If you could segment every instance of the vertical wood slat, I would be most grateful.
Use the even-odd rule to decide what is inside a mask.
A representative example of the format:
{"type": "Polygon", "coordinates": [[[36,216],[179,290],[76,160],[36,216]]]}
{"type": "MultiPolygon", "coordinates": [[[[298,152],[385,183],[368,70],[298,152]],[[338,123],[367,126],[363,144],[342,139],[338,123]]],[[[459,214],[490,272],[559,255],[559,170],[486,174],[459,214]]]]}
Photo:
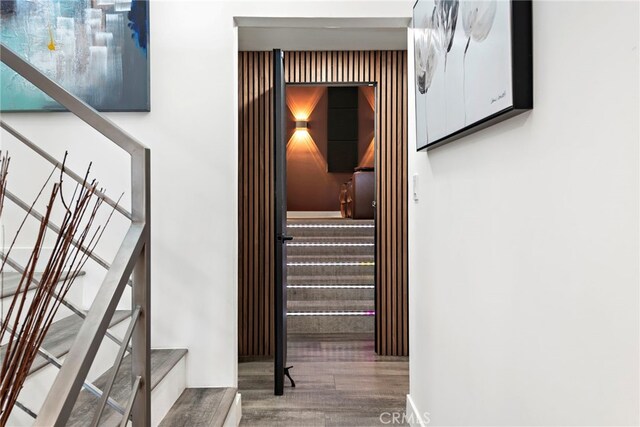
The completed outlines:
{"type": "MultiPolygon", "coordinates": [[[[407,63],[405,51],[324,51],[320,52],[285,52],[285,77],[288,83],[318,83],[371,82],[377,85],[375,100],[377,229],[376,236],[376,352],[381,355],[408,355],[408,339],[407,208],[408,198],[407,173],[407,63]]],[[[239,217],[238,351],[240,356],[271,356],[274,350],[272,297],[274,292],[272,247],[273,199],[271,180],[273,173],[271,154],[273,147],[272,124],[273,116],[273,98],[272,52],[239,52],[239,61],[239,197],[238,201],[239,217]]]]}

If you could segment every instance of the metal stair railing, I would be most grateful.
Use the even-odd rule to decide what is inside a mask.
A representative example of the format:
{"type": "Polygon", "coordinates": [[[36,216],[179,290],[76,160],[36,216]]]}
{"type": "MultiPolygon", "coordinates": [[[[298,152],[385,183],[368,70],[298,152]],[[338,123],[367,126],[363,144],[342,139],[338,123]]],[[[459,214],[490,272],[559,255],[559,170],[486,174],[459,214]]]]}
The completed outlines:
{"type": "MultiPolygon", "coordinates": [[[[85,319],[35,420],[35,426],[64,426],[68,420],[74,405],[82,388],[92,387],[85,380],[104,336],[111,336],[107,329],[127,283],[132,286],[132,303],[135,308],[135,316],[130,327],[131,331],[123,341],[120,353],[129,348],[127,344],[130,334],[133,388],[129,400],[125,405],[122,426],[131,420],[135,426],[150,426],[150,196],[150,150],[107,118],[42,73],[6,46],[0,42],[0,60],[14,71],[129,154],[131,167],[131,213],[124,209],[102,193],[95,194],[132,222],[111,264],[96,255],[91,258],[108,271],[88,312],[84,315],[85,319]]],[[[60,167],[60,162],[1,120],[0,126],[47,161],[60,167]]],[[[25,203],[12,193],[9,199],[24,209],[25,203]]],[[[79,176],[65,168],[64,172],[76,181],[79,176]]],[[[113,404],[107,393],[103,396],[106,404],[113,404]]],[[[119,354],[115,364],[119,364],[123,354],[119,354]]],[[[48,224],[49,228],[56,230],[55,224],[48,224]]],[[[31,215],[37,218],[38,214],[34,211],[31,215]]],[[[95,388],[94,393],[103,393],[95,388]]]]}

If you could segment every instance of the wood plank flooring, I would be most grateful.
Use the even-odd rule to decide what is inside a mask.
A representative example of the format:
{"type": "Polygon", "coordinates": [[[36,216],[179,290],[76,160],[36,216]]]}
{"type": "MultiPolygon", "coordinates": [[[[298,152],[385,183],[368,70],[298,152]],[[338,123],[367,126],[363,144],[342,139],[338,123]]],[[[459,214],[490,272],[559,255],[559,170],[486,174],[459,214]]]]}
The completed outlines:
{"type": "Polygon", "coordinates": [[[242,395],[243,415],[240,426],[358,426],[363,427],[384,425],[379,418],[382,413],[404,412],[409,385],[408,357],[376,356],[372,334],[358,334],[294,335],[289,334],[288,365],[294,365],[291,371],[297,387],[292,388],[286,379],[284,396],[273,396],[273,359],[241,359],[239,366],[239,391],[242,395]]]}
{"type": "Polygon", "coordinates": [[[222,427],[225,421],[236,395],[237,389],[233,388],[186,388],[170,410],[158,427],[222,427]]]}
{"type": "MultiPolygon", "coordinates": [[[[187,349],[151,349],[151,389],[153,390],[186,353],[187,349]]],[[[83,427],[90,426],[98,403],[98,398],[83,389],[79,395],[66,426],[71,427],[83,427]]],[[[110,395],[114,399],[122,405],[126,405],[130,396],[132,383],[131,372],[131,355],[127,355],[123,360],[110,395]]],[[[114,426],[120,424],[122,416],[107,405],[101,418],[101,426],[114,426]]],[[[92,383],[100,389],[104,390],[111,375],[111,368],[92,383]]]]}

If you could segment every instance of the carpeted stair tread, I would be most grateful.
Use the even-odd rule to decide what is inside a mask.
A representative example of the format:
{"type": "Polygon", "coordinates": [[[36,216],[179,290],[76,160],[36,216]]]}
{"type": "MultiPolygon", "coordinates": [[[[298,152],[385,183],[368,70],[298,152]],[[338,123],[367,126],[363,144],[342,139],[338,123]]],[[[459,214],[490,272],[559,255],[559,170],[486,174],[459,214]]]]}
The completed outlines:
{"type": "Polygon", "coordinates": [[[292,300],[288,300],[287,307],[288,312],[338,311],[370,311],[375,309],[373,300],[349,300],[337,301],[317,300],[313,301],[307,300],[302,301],[292,300]]]}
{"type": "Polygon", "coordinates": [[[316,254],[306,255],[296,255],[288,254],[287,259],[287,264],[296,263],[312,263],[316,264],[325,263],[373,263],[375,259],[373,254],[355,255],[348,254],[342,255],[337,254],[326,254],[320,255],[316,254]]]}
{"type": "Polygon", "coordinates": [[[327,276],[305,275],[293,275],[291,274],[287,276],[287,282],[289,285],[296,284],[348,284],[367,285],[374,284],[374,275],[345,275],[327,276]]]}
{"type": "Polygon", "coordinates": [[[374,291],[373,287],[369,288],[351,287],[328,287],[294,288],[289,287],[287,290],[287,297],[288,301],[316,301],[321,300],[325,301],[346,300],[374,300],[374,291]]]}
{"type": "Polygon", "coordinates": [[[363,315],[332,315],[330,316],[288,316],[287,321],[287,332],[293,334],[325,334],[329,331],[332,333],[365,333],[370,334],[375,331],[375,318],[371,315],[367,316],[363,315]]]}
{"type": "Polygon", "coordinates": [[[288,331],[294,333],[369,333],[374,331],[374,318],[373,314],[375,291],[373,287],[375,270],[375,229],[373,220],[328,219],[299,219],[288,221],[287,234],[293,236],[293,240],[287,243],[287,259],[288,331]]]}
{"type": "Polygon", "coordinates": [[[374,219],[362,219],[340,218],[296,218],[294,219],[287,219],[287,225],[310,225],[308,224],[317,225],[367,225],[374,226],[374,219]]]}

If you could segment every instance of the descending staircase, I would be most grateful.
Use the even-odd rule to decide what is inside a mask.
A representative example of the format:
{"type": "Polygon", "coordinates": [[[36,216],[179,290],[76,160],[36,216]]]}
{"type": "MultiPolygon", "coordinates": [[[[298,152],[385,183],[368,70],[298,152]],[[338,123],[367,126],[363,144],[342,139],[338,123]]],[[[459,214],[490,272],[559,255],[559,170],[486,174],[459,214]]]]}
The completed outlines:
{"type": "MultiPolygon", "coordinates": [[[[33,425],[33,417],[26,411],[35,410],[42,405],[51,382],[59,370],[57,363],[63,362],[74,342],[84,319],[65,306],[61,306],[59,313],[47,333],[41,347],[42,353],[36,357],[19,398],[19,406],[12,413],[8,424],[14,426],[33,425]]],[[[185,363],[186,349],[153,349],[151,355],[152,425],[157,425],[183,391],[186,382],[185,363]]],[[[94,365],[76,402],[67,426],[85,426],[91,424],[99,400],[94,390],[104,390],[112,369],[113,357],[118,347],[113,341],[105,339],[94,365]]],[[[127,400],[131,386],[131,355],[126,355],[123,360],[113,387],[109,396],[121,407],[127,400]]],[[[0,295],[5,312],[18,286],[20,277],[18,273],[9,272],[3,274],[0,295]]],[[[121,338],[131,316],[131,310],[116,310],[109,324],[110,334],[117,339],[121,338]]],[[[119,425],[123,416],[107,405],[104,411],[100,425],[119,425]]],[[[64,302],[75,308],[81,298],[82,281],[78,280],[73,286],[79,295],[64,302]]],[[[0,360],[3,360],[7,345],[0,345],[0,360]]],[[[28,300],[34,291],[32,286],[27,295],[28,300]]]]}
{"type": "MultiPolygon", "coordinates": [[[[0,42],[0,61],[17,73],[17,80],[40,90],[41,95],[52,99],[93,130],[96,144],[109,145],[126,161],[123,178],[130,181],[130,188],[125,191],[125,198],[115,201],[99,189],[92,193],[90,206],[97,200],[111,207],[123,229],[123,235],[107,233],[111,241],[97,247],[98,238],[65,240],[88,257],[86,280],[90,286],[74,283],[70,292],[63,296],[62,305],[38,350],[38,357],[31,368],[7,423],[12,426],[44,425],[92,425],[94,414],[102,413],[101,425],[157,425],[186,387],[186,349],[154,350],[150,348],[151,313],[150,238],[151,188],[150,149],[95,110],[57,84],[15,52],[0,42]],[[100,412],[99,395],[107,405],[104,412],[100,412]]],[[[2,136],[7,142],[16,146],[25,164],[34,169],[33,180],[38,181],[39,164],[45,164],[44,172],[53,167],[60,170],[60,177],[83,186],[92,185],[61,160],[43,149],[43,141],[33,141],[16,129],[3,117],[0,121],[2,136]]],[[[31,201],[34,195],[24,188],[14,195],[11,182],[6,188],[5,199],[12,203],[3,208],[15,209],[13,217],[37,222],[57,236],[64,230],[58,214],[44,215],[23,199],[31,201]]],[[[3,266],[2,308],[6,309],[9,300],[16,291],[18,278],[25,270],[20,263],[20,254],[11,253],[3,246],[0,256],[3,266]]],[[[34,298],[34,289],[23,294],[28,301],[34,298]]],[[[83,131],[83,138],[88,147],[92,138],[83,131]]],[[[7,311],[3,310],[0,316],[4,322],[7,311]]],[[[30,283],[39,287],[38,277],[30,283]]],[[[108,156],[104,161],[112,168],[108,156]]],[[[0,354],[8,350],[0,346],[0,354]]],[[[45,240],[43,250],[49,249],[45,240]]]]}
{"type": "MultiPolygon", "coordinates": [[[[180,395],[183,387],[178,387],[174,384],[167,384],[161,392],[157,390],[165,378],[171,374],[176,366],[176,379],[171,378],[167,383],[173,383],[184,384],[185,369],[184,360],[187,350],[183,349],[152,349],[151,354],[151,385],[152,395],[151,399],[152,411],[152,425],[157,425],[162,416],[169,408],[172,402],[168,404],[163,402],[166,398],[159,400],[155,399],[156,395],[169,393],[173,394],[172,401],[180,395]]],[[[81,427],[91,424],[99,398],[84,389],[77,400],[67,424],[68,427],[74,426],[81,427]]],[[[128,355],[123,360],[110,395],[117,401],[126,401],[131,385],[131,359],[128,355]]],[[[120,425],[121,417],[114,409],[106,407],[102,416],[100,426],[115,426],[120,425]]],[[[103,389],[106,385],[111,373],[111,368],[92,382],[96,387],[103,389]]]]}
{"type": "Polygon", "coordinates": [[[289,219],[287,225],[287,234],[295,238],[287,243],[287,328],[289,333],[310,334],[335,333],[374,333],[374,253],[374,220],[328,219],[289,219]]]}

